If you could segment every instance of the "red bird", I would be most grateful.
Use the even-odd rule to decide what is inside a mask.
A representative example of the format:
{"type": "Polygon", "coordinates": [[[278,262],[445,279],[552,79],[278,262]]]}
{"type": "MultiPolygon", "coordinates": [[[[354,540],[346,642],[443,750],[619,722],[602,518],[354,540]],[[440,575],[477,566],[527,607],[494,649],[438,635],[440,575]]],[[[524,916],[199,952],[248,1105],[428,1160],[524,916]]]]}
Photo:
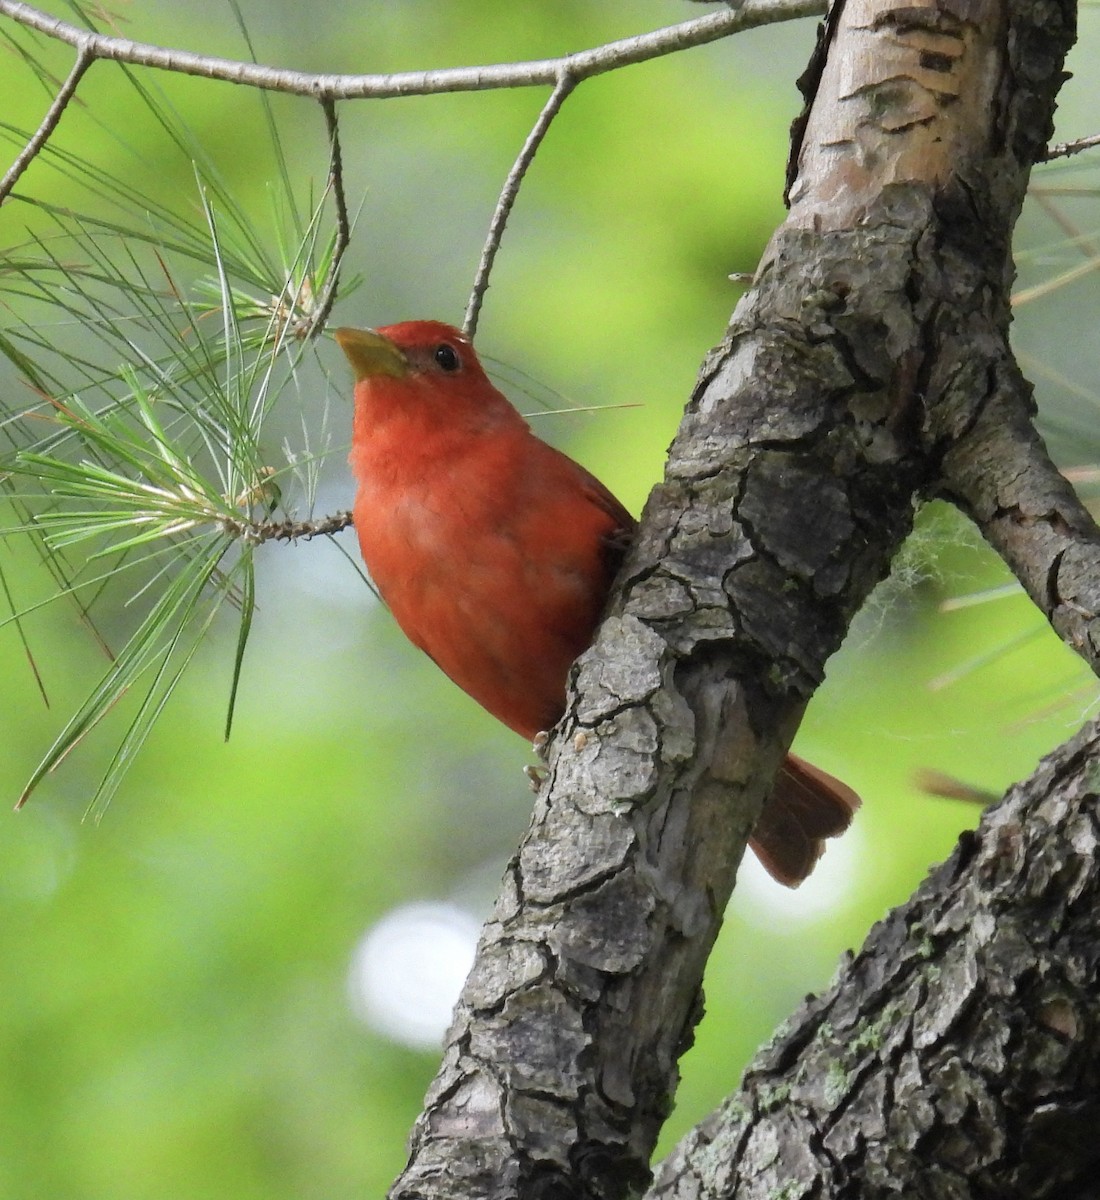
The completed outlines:
{"type": "MultiPolygon", "coordinates": [[[[529,740],[555,724],[564,711],[567,674],[572,663],[590,644],[635,522],[615,497],[583,467],[534,436],[523,417],[488,380],[468,338],[454,327],[436,321],[412,321],[374,330],[338,329],[334,335],[356,375],[351,465],[358,483],[353,518],[366,568],[403,631],[457,684],[500,721],[529,740]]],[[[795,756],[788,756],[749,843],[771,875],[792,887],[809,875],[826,839],[845,831],[860,800],[844,784],[795,756]]]]}

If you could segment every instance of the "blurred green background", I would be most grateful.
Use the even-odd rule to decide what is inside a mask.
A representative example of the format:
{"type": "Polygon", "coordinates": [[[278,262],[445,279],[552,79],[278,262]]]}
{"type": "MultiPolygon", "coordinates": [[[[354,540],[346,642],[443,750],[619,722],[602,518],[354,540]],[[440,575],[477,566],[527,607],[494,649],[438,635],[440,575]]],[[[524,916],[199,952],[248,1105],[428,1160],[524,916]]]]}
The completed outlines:
{"type": "MultiPolygon", "coordinates": [[[[258,611],[232,740],[221,743],[234,633],[229,620],[207,644],[114,803],[98,823],[81,819],[112,745],[110,725],[80,746],[19,815],[0,816],[0,1198],[84,1200],[346,1198],[380,1194],[403,1163],[403,1143],[435,1065],[437,1026],[529,809],[525,746],[460,694],[402,638],[342,555],[326,541],[260,550],[258,611]]],[[[726,276],[752,270],[781,209],[787,131],[814,28],[809,22],[756,32],[584,84],[556,123],[517,203],[483,313],[479,341],[524,411],[538,411],[529,394],[564,404],[636,407],[536,419],[538,429],[591,467],[637,512],[656,479],[703,353],[719,339],[739,290],[726,276]]],[[[1004,573],[964,521],[934,505],[832,666],[797,742],[800,752],[851,782],[866,799],[856,825],[799,893],[783,893],[747,864],[708,974],[706,1009],[664,1147],[730,1092],[753,1051],[805,994],[826,984],[841,954],[946,855],[977,809],[921,793],[914,773],[931,768],[1000,791],[1074,730],[1095,702],[1093,682],[1018,595],[942,613],[940,603],[1005,583],[1004,573]]],[[[459,322],[492,205],[545,93],[521,90],[341,106],[350,200],[359,211],[352,259],[365,284],[336,306],[334,324],[373,324],[428,315],[459,322]]],[[[303,69],[360,72],[545,57],[700,14],[677,0],[618,3],[384,0],[352,7],[325,0],[258,0],[243,7],[259,60],[303,69]]],[[[1059,462],[1069,467],[1096,462],[1097,273],[1052,286],[1098,253],[1096,154],[1042,171],[1018,235],[1023,303],[1016,331],[1059,462]]],[[[67,605],[38,610],[27,626],[52,706],[45,709],[14,630],[1,629],[0,795],[14,802],[32,768],[106,664],[67,605]]],[[[139,109],[115,66],[97,64],[57,137],[106,169],[197,213],[192,166],[139,109]]],[[[269,223],[272,166],[253,94],[227,85],[159,78],[262,229],[269,223]]],[[[225,5],[135,0],[121,11],[125,36],[236,57],[245,51],[225,5]]],[[[304,195],[325,181],[323,121],[315,103],[277,97],[274,108],[304,195]]],[[[1095,133],[1100,22],[1089,8],[1062,107],[1060,137],[1095,133]]],[[[48,102],[47,91],[7,53],[0,84],[6,121],[32,129],[48,102]]],[[[11,534],[0,547],[17,606],[50,592],[27,539],[11,534]]],[[[340,435],[320,487],[318,511],[347,507],[352,493],[340,435]]],[[[0,210],[0,245],[21,245],[42,215],[17,201],[0,210]]],[[[41,163],[19,185],[24,194],[66,205],[70,185],[41,163]]],[[[319,351],[337,393],[349,391],[343,359],[330,342],[319,351]]],[[[6,366],[0,376],[10,406],[23,386],[6,366]]],[[[344,399],[331,399],[334,422],[351,417],[344,399]]],[[[64,72],[69,52],[43,51],[64,72]]],[[[305,426],[321,418],[306,394],[305,426]]]]}

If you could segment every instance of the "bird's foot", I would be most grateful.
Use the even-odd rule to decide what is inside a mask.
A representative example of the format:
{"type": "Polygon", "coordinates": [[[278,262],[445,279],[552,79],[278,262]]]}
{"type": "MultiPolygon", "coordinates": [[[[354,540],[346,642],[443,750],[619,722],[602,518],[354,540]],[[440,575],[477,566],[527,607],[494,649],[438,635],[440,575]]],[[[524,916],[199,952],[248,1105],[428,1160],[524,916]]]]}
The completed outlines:
{"type": "Polygon", "coordinates": [[[524,773],[528,780],[532,791],[537,794],[548,776],[548,770],[532,765],[528,765],[524,767],[524,773]]]}
{"type": "Polygon", "coordinates": [[[544,730],[539,730],[534,736],[532,740],[532,752],[539,758],[544,761],[547,759],[547,748],[550,736],[548,731],[544,730]]]}

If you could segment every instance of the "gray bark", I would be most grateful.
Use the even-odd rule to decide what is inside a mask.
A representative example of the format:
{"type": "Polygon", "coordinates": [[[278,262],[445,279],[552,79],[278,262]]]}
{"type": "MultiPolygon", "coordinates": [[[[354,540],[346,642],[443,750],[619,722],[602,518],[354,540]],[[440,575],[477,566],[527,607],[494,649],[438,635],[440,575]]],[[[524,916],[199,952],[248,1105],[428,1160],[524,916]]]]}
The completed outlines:
{"type": "MultiPolygon", "coordinates": [[[[646,1185],[653,1146],[676,1089],[678,1060],[699,1014],[700,982],[751,826],[826,662],[871,588],[887,571],[922,496],[947,493],[973,513],[1063,634],[1090,656],[1095,648],[1098,531],[1051,465],[1031,427],[1030,395],[1008,350],[1010,238],[1032,164],[1048,139],[1063,57],[1074,35],[1071,1],[925,0],[904,5],[852,0],[835,12],[810,78],[807,116],[798,129],[789,219],[777,234],[721,345],[706,359],[660,484],[651,497],[598,639],[576,669],[570,707],[551,744],[549,777],[483,939],[394,1197],[620,1197],[646,1185]]],[[[930,1083],[904,1049],[916,1035],[907,974],[870,1007],[838,1010],[871,1051],[889,1045],[897,1078],[881,1077],[884,1094],[927,1086],[922,1103],[959,1120],[986,1102],[967,1075],[946,1068],[930,1083]]],[[[781,1189],[815,1164],[822,1137],[835,1135],[844,1172],[859,1154],[860,1130],[843,1116],[864,1062],[851,1046],[837,1061],[816,1061],[837,1109],[789,1163],[759,1128],[734,1145],[781,1189]]],[[[931,1117],[899,1107],[883,1149],[884,1170],[918,1144],[949,1171],[956,1151],[948,1137],[937,1150],[920,1136],[931,1117]]],[[[919,961],[923,980],[969,969],[938,932],[919,961]]],[[[789,1093],[777,1082],[767,1103],[782,1124],[789,1093]]],[[[970,999],[997,985],[967,978],[953,988],[970,999]]],[[[834,1185],[812,1195],[865,1194],[834,1185]]]]}
{"type": "Polygon", "coordinates": [[[740,1092],[688,1136],[659,1169],[651,1200],[743,1200],[835,1196],[924,1200],[1090,1200],[1100,1194],[1100,884],[1100,723],[1095,723],[1043,762],[1028,783],[1016,787],[927,879],[910,900],[873,929],[859,955],[847,962],[827,994],[809,1000],[750,1067],[740,1092]]]}

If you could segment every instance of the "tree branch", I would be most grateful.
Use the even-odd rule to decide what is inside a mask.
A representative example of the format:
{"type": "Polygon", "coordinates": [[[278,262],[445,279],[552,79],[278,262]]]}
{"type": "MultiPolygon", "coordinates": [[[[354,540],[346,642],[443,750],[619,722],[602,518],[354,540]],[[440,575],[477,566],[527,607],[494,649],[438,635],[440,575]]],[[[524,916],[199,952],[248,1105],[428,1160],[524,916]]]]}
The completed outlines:
{"type": "Polygon", "coordinates": [[[315,537],[332,535],[352,525],[353,519],[351,511],[343,510],[326,517],[305,521],[286,520],[257,522],[242,520],[235,521],[224,518],[218,522],[218,528],[228,535],[254,545],[275,540],[287,541],[310,540],[315,537]]]}
{"type": "Polygon", "coordinates": [[[550,126],[564,102],[576,85],[577,80],[566,71],[557,81],[551,94],[539,115],[505,181],[494,211],[463,321],[463,330],[472,340],[475,335],[482,302],[487,289],[493,264],[512,208],[524,178],[550,126]]]}
{"type": "Polygon", "coordinates": [[[1095,134],[1071,141],[1050,146],[1043,155],[1042,161],[1053,161],[1059,158],[1070,157],[1086,150],[1100,145],[1100,134],[1095,134]]]}
{"type": "Polygon", "coordinates": [[[0,184],[0,204],[34,157],[43,149],[86,68],[96,59],[105,59],[319,99],[324,108],[331,146],[331,178],[337,209],[338,246],[309,333],[320,331],[335,299],[340,261],[350,237],[342,180],[335,102],[342,99],[388,98],[552,84],[554,91],[506,181],[493,218],[465,316],[466,330],[472,337],[496,252],[523,177],[560,105],[576,84],[587,78],[711,42],[756,25],[794,19],[822,11],[822,0],[748,0],[741,6],[555,59],[429,71],[356,75],[313,74],[176,50],[107,35],[73,25],[16,0],[0,0],[0,14],[78,49],[77,63],[42,123],[0,184]]]}
{"type": "Polygon", "coordinates": [[[554,59],[390,74],[314,74],[172,49],[89,31],[54,17],[17,0],[0,0],[0,14],[53,38],[89,52],[94,57],[309,97],[339,100],[370,98],[378,99],[531,86],[553,86],[563,74],[572,75],[577,81],[714,41],[746,28],[822,13],[823,0],[748,0],[739,10],[726,10],[554,59]]]}
{"type": "MultiPolygon", "coordinates": [[[[950,445],[943,458],[943,492],[968,512],[1060,636],[1100,674],[1100,530],[1065,477],[1052,462],[1031,421],[1031,390],[1010,361],[988,375],[990,391],[983,395],[972,425],[950,445]]],[[[975,402],[974,391],[964,400],[967,408],[975,402]]],[[[975,381],[968,378],[963,385],[969,390],[975,381]]]]}
{"type": "Polygon", "coordinates": [[[335,100],[323,97],[320,102],[323,110],[330,149],[329,186],[332,190],[336,216],[336,239],[325,280],[313,314],[310,318],[307,336],[315,336],[323,331],[336,298],[342,261],[351,239],[351,229],[344,187],[342,158],[335,100]]]}
{"type": "Polygon", "coordinates": [[[906,903],[874,927],[859,955],[847,961],[829,992],[808,1001],[750,1066],[742,1089],[686,1138],[660,1167],[650,1200],[770,1200],[775,1196],[805,1197],[996,1197],[1000,1200],[1082,1200],[1095,1195],[1100,1154],[1094,1137],[1100,1115],[1100,896],[1100,827],[1097,823],[1100,723],[1094,723],[1043,762],[1029,781],[1011,790],[906,903]]]}
{"type": "Polygon", "coordinates": [[[57,126],[64,111],[75,94],[78,85],[85,72],[94,60],[95,56],[87,47],[80,46],[73,66],[49,108],[39,127],[0,181],[0,205],[8,197],[21,176],[46,143],[57,126]]]}
{"type": "Polygon", "coordinates": [[[621,1196],[644,1180],[698,1010],[700,979],[749,833],[803,709],[854,612],[888,567],[920,497],[938,487],[951,429],[963,430],[990,390],[965,386],[988,375],[990,363],[1008,364],[1010,239],[1031,166],[1049,134],[1062,60],[1073,38],[1072,7],[1017,0],[1008,14],[1000,0],[848,0],[828,26],[806,119],[799,127],[790,216],[775,238],[721,345],[706,361],[667,463],[665,482],[651,496],[596,645],[579,662],[568,712],[550,746],[550,776],[483,939],[394,1197],[621,1196]]]}

